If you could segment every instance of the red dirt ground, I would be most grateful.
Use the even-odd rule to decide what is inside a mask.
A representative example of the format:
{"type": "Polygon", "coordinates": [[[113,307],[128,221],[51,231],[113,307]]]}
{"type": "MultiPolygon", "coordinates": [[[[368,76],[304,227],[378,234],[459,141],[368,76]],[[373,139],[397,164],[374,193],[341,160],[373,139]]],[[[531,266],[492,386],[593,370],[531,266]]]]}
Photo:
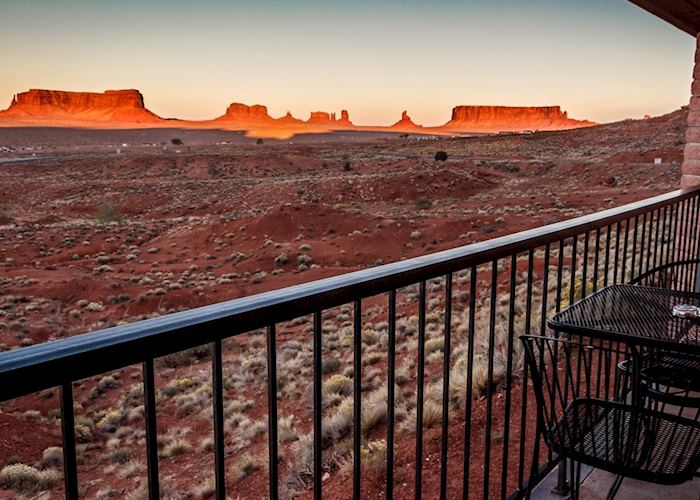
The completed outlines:
{"type": "MultiPolygon", "coordinates": [[[[306,138],[260,144],[238,137],[220,145],[224,132],[186,131],[184,147],[120,146],[131,131],[80,131],[80,146],[75,148],[67,131],[45,129],[38,147],[34,130],[0,129],[0,144],[12,149],[0,155],[0,312],[0,341],[5,349],[60,338],[157,315],[236,298],[450,248],[573,217],[676,189],[680,179],[685,110],[652,120],[630,121],[574,131],[427,140],[411,137],[366,135],[306,138]],[[98,213],[111,203],[121,222],[99,222],[98,213]],[[433,161],[435,150],[448,151],[448,162],[433,161]],[[300,266],[296,256],[309,255],[312,262],[300,266]],[[283,252],[288,258],[285,264],[274,259],[283,252]]],[[[45,447],[60,444],[60,421],[54,418],[58,403],[56,390],[2,404],[0,415],[0,465],[12,457],[29,464],[38,462],[45,447]],[[35,421],[26,416],[26,410],[39,410],[41,417],[35,421]]],[[[108,484],[119,498],[137,487],[137,478],[122,478],[96,459],[112,435],[96,432],[94,442],[83,450],[79,476],[87,497],[96,497],[108,484]]],[[[212,453],[199,452],[161,459],[161,477],[169,477],[178,489],[199,484],[211,475],[212,453]]],[[[130,385],[140,382],[140,370],[128,367],[120,372],[121,387],[92,398],[93,379],[76,385],[76,400],[91,412],[112,408],[130,385]]],[[[461,493],[464,419],[455,413],[449,432],[449,495],[461,493]]],[[[397,437],[396,498],[412,497],[414,436],[397,437]]],[[[424,495],[430,499],[438,493],[440,428],[425,431],[424,495]]],[[[229,487],[232,498],[264,498],[267,485],[266,471],[261,469],[229,487]]],[[[206,359],[183,368],[158,367],[157,385],[210,370],[206,359]]],[[[483,456],[485,405],[474,401],[472,456],[483,456]]],[[[335,471],[323,485],[328,498],[349,498],[352,478],[335,471]]],[[[183,425],[172,403],[159,406],[160,432],[183,425]]],[[[255,402],[247,414],[261,419],[266,415],[265,392],[255,385],[244,395],[255,402]]],[[[310,415],[310,401],[302,398],[280,402],[280,414],[310,415]]],[[[367,473],[364,482],[364,498],[376,498],[386,486],[380,476],[367,473]]],[[[483,472],[475,459],[470,475],[471,496],[481,496],[483,472]]],[[[493,436],[503,435],[502,397],[494,396],[493,436]]],[[[201,437],[211,433],[211,427],[193,418],[188,435],[201,437]]],[[[492,471],[500,468],[502,444],[494,436],[492,471]]],[[[386,315],[382,300],[376,299],[370,318],[377,322],[386,315]]],[[[279,336],[281,342],[301,336],[303,327],[289,328],[279,336]]],[[[517,464],[509,463],[508,491],[516,486],[517,464]]],[[[509,422],[512,445],[519,437],[519,416],[509,422]]],[[[253,439],[253,449],[264,454],[265,434],[253,439]]],[[[159,143],[161,136],[150,138],[148,130],[140,130],[140,142],[159,143]]],[[[246,347],[232,342],[227,355],[246,347]]],[[[60,496],[60,486],[43,495],[60,496]]]]}

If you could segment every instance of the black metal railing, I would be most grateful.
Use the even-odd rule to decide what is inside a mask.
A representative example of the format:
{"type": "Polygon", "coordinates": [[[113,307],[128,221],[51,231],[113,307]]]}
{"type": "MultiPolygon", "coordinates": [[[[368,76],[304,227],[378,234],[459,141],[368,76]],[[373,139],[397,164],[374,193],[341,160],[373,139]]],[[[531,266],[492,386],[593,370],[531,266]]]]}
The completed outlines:
{"type": "Polygon", "coordinates": [[[0,399],[5,401],[55,386],[60,387],[66,498],[78,498],[79,487],[74,422],[73,382],[136,364],[142,364],[149,498],[160,498],[155,372],[156,358],[211,343],[215,481],[217,498],[225,498],[226,490],[224,340],[261,329],[266,330],[267,400],[269,498],[278,498],[280,483],[278,424],[279,398],[279,325],[311,314],[310,336],[303,336],[313,350],[311,378],[313,465],[310,472],[313,498],[322,498],[322,475],[334,466],[324,462],[324,360],[327,356],[324,312],[351,303],[352,361],[352,440],[347,455],[352,467],[353,498],[361,498],[363,430],[363,330],[367,321],[365,304],[371,300],[373,315],[385,314],[385,324],[377,328],[385,341],[386,419],[386,498],[394,497],[396,467],[406,468],[405,456],[412,459],[414,477],[411,495],[420,498],[429,487],[441,497],[519,497],[557,465],[558,459],[541,446],[536,427],[537,408],[524,370],[517,336],[546,332],[546,317],[603,286],[633,280],[669,263],[688,261],[683,271],[673,276],[677,287],[695,287],[699,237],[700,189],[672,192],[628,205],[446,251],[95,332],[0,353],[0,399]],[[409,383],[415,383],[415,400],[402,407],[401,433],[397,433],[397,361],[413,354],[417,355],[409,383]],[[426,397],[432,408],[440,406],[440,440],[425,441],[426,397]],[[415,306],[416,344],[396,325],[415,306]],[[414,442],[412,449],[397,448],[397,440],[414,442]],[[440,460],[425,461],[426,454],[434,451],[440,460]],[[442,349],[441,360],[433,356],[442,349]]]}

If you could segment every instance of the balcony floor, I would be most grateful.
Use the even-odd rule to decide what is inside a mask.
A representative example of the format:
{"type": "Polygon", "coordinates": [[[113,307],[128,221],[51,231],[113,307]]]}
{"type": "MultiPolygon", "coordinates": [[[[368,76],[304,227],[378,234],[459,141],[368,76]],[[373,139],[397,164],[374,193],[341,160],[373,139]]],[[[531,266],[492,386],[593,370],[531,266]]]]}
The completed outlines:
{"type": "MultiPolygon", "coordinates": [[[[671,486],[658,485],[631,479],[625,479],[614,500],[696,500],[700,499],[700,478],[695,478],[694,480],[681,485],[671,486]]],[[[601,470],[584,467],[581,472],[582,477],[585,476],[580,488],[580,499],[605,499],[614,478],[612,474],[601,470]]],[[[552,486],[556,484],[557,470],[555,469],[536,487],[531,496],[532,500],[562,500],[564,497],[551,493],[552,486]]]]}

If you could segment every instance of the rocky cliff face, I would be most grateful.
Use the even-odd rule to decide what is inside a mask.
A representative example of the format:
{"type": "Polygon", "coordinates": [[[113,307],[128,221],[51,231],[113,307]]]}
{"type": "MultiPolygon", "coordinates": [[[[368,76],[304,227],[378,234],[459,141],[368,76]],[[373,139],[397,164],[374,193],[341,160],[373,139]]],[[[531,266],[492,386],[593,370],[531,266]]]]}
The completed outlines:
{"type": "Polygon", "coordinates": [[[0,116],[9,118],[22,119],[38,119],[50,121],[58,121],[77,122],[84,121],[107,122],[154,123],[164,120],[145,108],[143,98],[140,92],[136,90],[109,90],[102,93],[57,91],[49,90],[32,89],[28,91],[17,94],[7,110],[0,112],[0,116]]]}
{"type": "Polygon", "coordinates": [[[586,120],[577,120],[569,118],[566,111],[562,111],[560,106],[532,107],[508,106],[455,106],[452,111],[452,119],[444,126],[453,130],[470,131],[487,131],[491,132],[506,131],[541,130],[551,130],[573,128],[591,125],[595,124],[586,120]]]}
{"type": "Polygon", "coordinates": [[[222,121],[232,121],[248,123],[263,122],[273,120],[268,114],[267,106],[256,104],[251,106],[240,103],[233,103],[228,106],[225,114],[216,119],[222,121]]]}

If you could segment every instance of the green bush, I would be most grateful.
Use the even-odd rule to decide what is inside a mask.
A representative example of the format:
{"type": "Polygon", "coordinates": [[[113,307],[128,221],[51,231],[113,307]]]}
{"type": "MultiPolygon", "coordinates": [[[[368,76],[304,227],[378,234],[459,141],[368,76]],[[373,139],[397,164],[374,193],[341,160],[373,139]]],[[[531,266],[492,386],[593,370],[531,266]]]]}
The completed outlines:
{"type": "Polygon", "coordinates": [[[447,152],[440,150],[435,153],[434,159],[437,161],[445,161],[448,159],[448,155],[447,152]]]}

